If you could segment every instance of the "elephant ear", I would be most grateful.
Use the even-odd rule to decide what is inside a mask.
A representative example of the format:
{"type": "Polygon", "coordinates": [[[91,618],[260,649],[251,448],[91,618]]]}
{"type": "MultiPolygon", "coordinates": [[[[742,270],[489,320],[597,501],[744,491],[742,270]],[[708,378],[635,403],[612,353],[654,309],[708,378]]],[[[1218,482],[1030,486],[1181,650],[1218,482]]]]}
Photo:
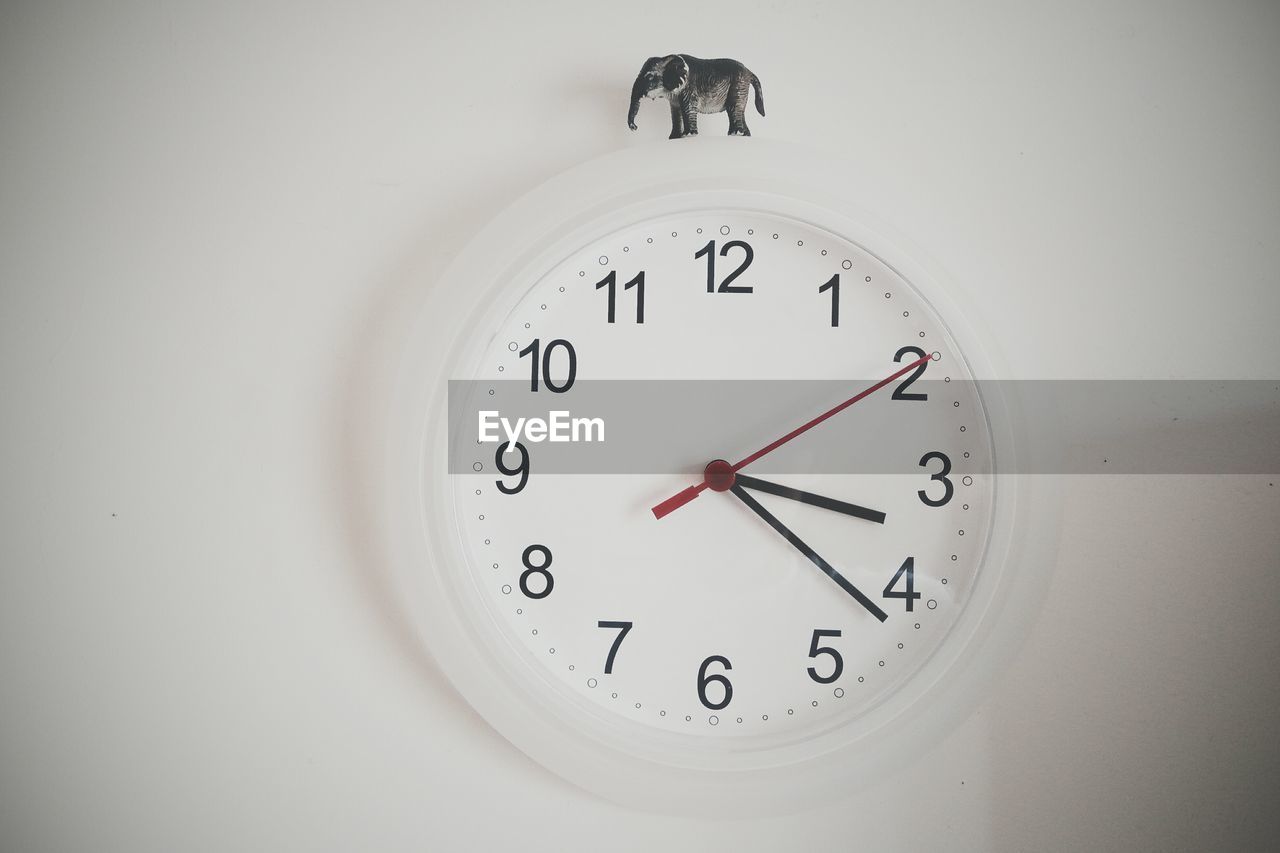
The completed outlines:
{"type": "Polygon", "coordinates": [[[674,55],[668,60],[663,73],[663,87],[670,91],[676,91],[683,87],[687,81],[689,71],[688,66],[682,56],[674,55]]]}

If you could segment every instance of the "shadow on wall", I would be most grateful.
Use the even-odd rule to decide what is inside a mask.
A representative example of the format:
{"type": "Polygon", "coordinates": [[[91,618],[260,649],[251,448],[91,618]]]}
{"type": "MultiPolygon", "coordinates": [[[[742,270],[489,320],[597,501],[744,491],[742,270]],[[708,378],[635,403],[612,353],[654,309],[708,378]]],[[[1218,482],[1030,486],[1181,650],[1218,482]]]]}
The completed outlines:
{"type": "Polygon", "coordinates": [[[463,172],[448,192],[433,191],[434,210],[421,222],[402,257],[366,288],[368,298],[364,313],[351,321],[352,335],[346,346],[347,374],[337,380],[342,391],[334,400],[333,433],[336,487],[333,511],[334,524],[346,528],[347,566],[373,620],[379,624],[393,654],[406,664],[408,676],[423,688],[423,708],[447,709],[461,731],[466,730],[492,745],[493,760],[511,762],[512,768],[537,766],[487,726],[450,684],[432,657],[420,633],[402,585],[397,582],[383,524],[377,510],[384,484],[378,479],[388,431],[387,414],[404,345],[414,317],[421,311],[423,298],[467,241],[522,190],[511,192],[520,182],[509,175],[492,175],[483,186],[463,172]]]}
{"type": "MultiPolygon", "coordinates": [[[[367,311],[352,322],[353,335],[347,346],[347,375],[342,378],[335,431],[339,504],[333,508],[340,523],[347,527],[350,563],[355,580],[394,646],[441,702],[479,723],[473,711],[447,682],[424,645],[397,588],[374,506],[381,484],[374,481],[377,457],[386,428],[384,421],[404,343],[427,290],[440,278],[460,249],[511,202],[544,181],[574,165],[624,146],[652,141],[626,129],[628,94],[635,69],[620,61],[600,75],[567,74],[555,82],[558,126],[541,129],[536,136],[543,146],[513,134],[492,163],[462,162],[452,171],[447,189],[431,188],[432,212],[424,218],[403,254],[378,281],[369,283],[367,311]]],[[[529,106],[545,118],[547,98],[529,106]]]]}
{"type": "MultiPolygon", "coordinates": [[[[645,134],[643,126],[640,131],[632,132],[627,127],[626,118],[630,80],[616,72],[598,76],[576,74],[564,77],[561,83],[561,96],[556,103],[564,102],[564,109],[573,116],[570,120],[587,138],[606,143],[590,154],[582,157],[580,161],[632,144],[653,141],[667,122],[667,111],[665,103],[649,105],[651,110],[644,110],[645,115],[660,116],[663,120],[645,134]]],[[[665,137],[666,131],[662,129],[661,136],[665,137]]]]}
{"type": "Polygon", "coordinates": [[[1064,529],[1075,532],[1063,545],[1052,601],[1005,679],[1001,694],[1017,700],[987,706],[992,803],[990,831],[994,851],[1041,849],[1130,850],[1274,850],[1280,823],[1274,800],[1280,791],[1280,747],[1273,724],[1280,686],[1273,662],[1280,653],[1280,633],[1264,590],[1275,590],[1275,555],[1280,549],[1280,531],[1275,524],[1280,482],[1273,476],[1095,476],[1071,477],[1064,529]],[[1211,505],[1236,507],[1229,521],[1203,513],[1211,505]]]}

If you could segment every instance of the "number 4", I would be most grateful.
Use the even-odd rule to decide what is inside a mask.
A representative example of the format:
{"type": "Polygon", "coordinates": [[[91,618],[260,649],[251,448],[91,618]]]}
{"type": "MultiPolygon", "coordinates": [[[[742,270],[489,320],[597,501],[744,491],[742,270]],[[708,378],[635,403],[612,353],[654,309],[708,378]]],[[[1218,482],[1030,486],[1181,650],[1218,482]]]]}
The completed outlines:
{"type": "Polygon", "coordinates": [[[914,557],[908,557],[897,571],[883,591],[884,598],[893,598],[906,599],[906,612],[912,612],[915,600],[921,598],[921,594],[914,590],[914,557]],[[905,591],[897,591],[892,588],[902,579],[905,573],[905,591]]]}

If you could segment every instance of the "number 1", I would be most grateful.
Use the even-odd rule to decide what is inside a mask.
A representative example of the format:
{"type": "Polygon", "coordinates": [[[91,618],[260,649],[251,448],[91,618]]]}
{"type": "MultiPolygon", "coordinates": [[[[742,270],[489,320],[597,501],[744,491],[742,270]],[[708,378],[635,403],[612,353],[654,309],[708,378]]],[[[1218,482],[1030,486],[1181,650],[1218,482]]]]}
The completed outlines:
{"type": "Polygon", "coordinates": [[[838,327],[839,323],[839,299],[840,277],[837,273],[825,284],[818,288],[818,292],[822,293],[830,290],[832,294],[831,301],[831,327],[838,327]]]}

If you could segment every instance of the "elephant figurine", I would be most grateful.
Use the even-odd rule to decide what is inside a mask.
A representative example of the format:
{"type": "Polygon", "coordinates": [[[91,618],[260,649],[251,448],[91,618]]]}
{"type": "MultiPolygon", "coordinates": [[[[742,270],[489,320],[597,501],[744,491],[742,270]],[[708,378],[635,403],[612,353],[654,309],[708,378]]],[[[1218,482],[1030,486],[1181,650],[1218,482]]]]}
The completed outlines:
{"type": "Polygon", "coordinates": [[[675,54],[662,57],[652,57],[645,62],[633,85],[628,116],[628,126],[633,131],[637,129],[635,122],[641,98],[666,98],[670,104],[672,127],[670,139],[697,135],[697,118],[699,113],[727,112],[729,116],[729,135],[751,136],[745,119],[749,87],[755,87],[755,106],[761,116],[765,115],[760,80],[739,61],[724,58],[707,60],[683,54],[675,54]]]}

